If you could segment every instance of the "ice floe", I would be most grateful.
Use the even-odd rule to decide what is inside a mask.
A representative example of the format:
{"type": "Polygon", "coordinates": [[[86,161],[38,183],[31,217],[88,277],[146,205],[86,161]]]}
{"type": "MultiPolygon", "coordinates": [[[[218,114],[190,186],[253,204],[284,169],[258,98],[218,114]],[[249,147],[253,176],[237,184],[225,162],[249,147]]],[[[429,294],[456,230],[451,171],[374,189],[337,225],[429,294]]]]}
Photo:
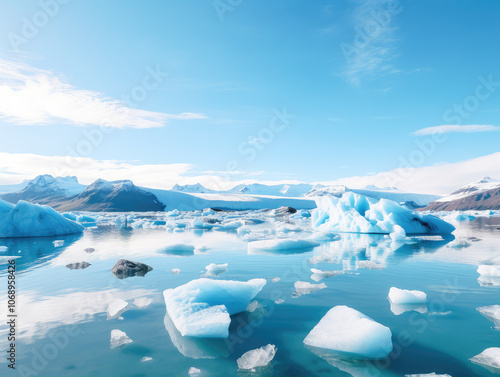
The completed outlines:
{"type": "Polygon", "coordinates": [[[153,360],[153,358],[152,357],[144,356],[146,357],[142,357],[140,360],[140,362],[148,362],[153,360]]]}
{"type": "Polygon", "coordinates": [[[500,330],[500,305],[493,305],[489,306],[486,306],[477,308],[477,309],[481,314],[494,323],[495,327],[495,329],[500,330]]]}
{"type": "Polygon", "coordinates": [[[188,370],[188,375],[192,377],[195,377],[200,375],[201,374],[201,370],[194,367],[190,367],[189,372],[188,370]]]}
{"type": "Polygon", "coordinates": [[[134,301],[134,305],[139,309],[144,309],[150,306],[150,304],[154,301],[150,298],[146,297],[139,297],[141,298],[136,298],[134,301]]]}
{"type": "Polygon", "coordinates": [[[173,243],[163,246],[159,252],[162,253],[170,255],[179,256],[185,256],[194,255],[194,252],[195,248],[193,245],[185,243],[173,243]]]}
{"type": "Polygon", "coordinates": [[[20,200],[16,205],[0,200],[0,238],[21,237],[33,237],[56,236],[74,234],[83,232],[84,228],[83,226],[73,221],[66,218],[50,207],[33,204],[20,200]]]}
{"type": "Polygon", "coordinates": [[[326,283],[314,284],[308,282],[298,281],[294,283],[295,291],[294,293],[296,297],[297,296],[309,294],[316,291],[327,288],[326,283]]]}
{"type": "Polygon", "coordinates": [[[311,275],[311,279],[315,281],[319,281],[325,278],[328,278],[340,275],[344,273],[345,272],[337,270],[329,271],[325,271],[313,268],[310,269],[313,274],[311,275]]]}
{"type": "Polygon", "coordinates": [[[228,263],[222,264],[216,264],[212,263],[206,266],[207,273],[206,271],[205,276],[210,277],[217,277],[223,273],[227,271],[228,265],[228,263]]]}
{"type": "Polygon", "coordinates": [[[269,344],[260,348],[248,351],[244,353],[241,357],[237,359],[238,368],[242,370],[253,370],[258,367],[263,367],[269,364],[273,359],[277,351],[276,345],[269,344]]]}
{"type": "Polygon", "coordinates": [[[425,293],[421,291],[415,290],[405,290],[394,287],[391,287],[389,293],[388,297],[392,303],[402,305],[417,305],[424,304],[428,301],[425,293]]]}
{"type": "Polygon", "coordinates": [[[500,373],[500,348],[496,347],[492,347],[486,349],[479,354],[471,358],[470,361],[474,363],[482,366],[486,368],[495,373],[500,373]]]}
{"type": "Polygon", "coordinates": [[[320,321],[311,331],[304,340],[305,345],[328,349],[339,352],[349,354],[355,357],[373,359],[385,358],[392,350],[392,334],[390,329],[376,322],[362,313],[356,310],[346,306],[336,306],[329,310],[325,316],[320,321]]]}
{"type": "Polygon", "coordinates": [[[182,271],[178,268],[172,268],[171,270],[173,274],[178,274],[182,271]]]}
{"type": "Polygon", "coordinates": [[[492,277],[500,277],[500,265],[480,265],[477,270],[478,273],[483,276],[492,277]]]}
{"type": "Polygon", "coordinates": [[[294,252],[309,251],[316,247],[320,245],[318,242],[312,240],[300,239],[295,239],[287,238],[285,239],[276,239],[256,241],[250,242],[248,245],[248,253],[253,254],[261,252],[267,253],[294,252]]]}
{"type": "Polygon", "coordinates": [[[406,377],[452,377],[451,375],[447,374],[436,374],[434,371],[433,373],[419,374],[408,374],[404,376],[406,377]]]}
{"type": "MultiPolygon", "coordinates": [[[[456,230],[453,226],[437,217],[423,214],[403,208],[395,202],[385,199],[376,199],[346,191],[341,198],[325,196],[316,198],[317,209],[312,211],[312,223],[313,229],[321,231],[364,233],[383,233],[388,234],[396,232],[400,229],[395,227],[396,225],[402,228],[406,234],[448,234],[456,230]]],[[[398,233],[399,238],[403,233],[398,233]]]]}
{"type": "Polygon", "coordinates": [[[128,305],[127,301],[124,300],[119,298],[115,299],[109,303],[108,307],[107,312],[108,319],[113,319],[119,317],[125,310],[128,305]]]}
{"type": "Polygon", "coordinates": [[[126,333],[120,330],[116,329],[115,329],[111,331],[110,346],[111,349],[114,349],[123,345],[127,344],[132,343],[132,339],[129,338],[126,333]]]}
{"type": "Polygon", "coordinates": [[[266,283],[266,279],[253,279],[246,282],[226,280],[216,280],[201,278],[173,289],[168,289],[164,291],[167,312],[178,330],[184,336],[226,338],[229,333],[230,316],[244,311],[252,299],[259,293],[266,283]]]}

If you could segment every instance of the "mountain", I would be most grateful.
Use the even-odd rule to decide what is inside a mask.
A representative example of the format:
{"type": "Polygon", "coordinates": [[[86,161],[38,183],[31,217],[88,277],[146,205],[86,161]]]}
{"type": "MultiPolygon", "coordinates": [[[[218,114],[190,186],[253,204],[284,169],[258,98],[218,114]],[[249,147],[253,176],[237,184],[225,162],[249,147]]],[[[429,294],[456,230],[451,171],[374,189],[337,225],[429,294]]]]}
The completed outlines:
{"type": "Polygon", "coordinates": [[[442,211],[463,210],[496,210],[500,209],[500,181],[487,177],[481,179],[481,180],[462,187],[448,195],[429,204],[424,210],[442,211]]]}
{"type": "Polygon", "coordinates": [[[312,190],[308,192],[305,196],[309,197],[330,195],[338,197],[341,197],[343,193],[350,191],[359,194],[377,199],[385,199],[392,200],[398,203],[401,203],[412,209],[428,206],[426,205],[440,198],[440,196],[427,194],[410,193],[401,191],[396,188],[392,187],[379,188],[371,185],[361,189],[352,189],[342,185],[323,186],[319,184],[314,186],[312,190]]]}
{"type": "Polygon", "coordinates": [[[199,183],[191,185],[179,185],[177,184],[173,186],[172,191],[182,192],[193,193],[212,193],[216,191],[209,189],[205,187],[199,183]]]}
{"type": "Polygon", "coordinates": [[[254,183],[256,184],[242,184],[238,185],[231,189],[226,191],[226,193],[235,194],[269,195],[275,196],[298,197],[304,196],[306,193],[312,189],[312,185],[304,183],[296,184],[290,184],[268,185],[260,184],[254,183]]]}
{"type": "Polygon", "coordinates": [[[130,180],[108,181],[102,179],[98,179],[77,196],[54,203],[54,207],[58,210],[67,211],[75,210],[121,212],[122,211],[164,211],[165,205],[158,200],[155,195],[136,186],[130,180]]]}
{"type": "Polygon", "coordinates": [[[55,178],[50,175],[40,175],[30,181],[27,181],[23,188],[17,191],[7,193],[0,196],[2,199],[15,204],[20,200],[23,200],[35,203],[46,204],[58,200],[63,200],[66,198],[74,196],[84,191],[86,186],[80,184],[76,177],[57,177],[55,178]]]}

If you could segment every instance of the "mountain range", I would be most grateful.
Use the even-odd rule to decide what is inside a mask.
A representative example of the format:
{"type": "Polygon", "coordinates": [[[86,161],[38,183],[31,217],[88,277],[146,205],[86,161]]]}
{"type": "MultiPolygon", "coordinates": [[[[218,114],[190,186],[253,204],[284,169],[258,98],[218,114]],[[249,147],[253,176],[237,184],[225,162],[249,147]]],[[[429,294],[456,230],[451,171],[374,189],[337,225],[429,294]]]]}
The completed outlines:
{"type": "Polygon", "coordinates": [[[133,211],[196,210],[207,208],[238,210],[274,209],[283,206],[288,206],[300,209],[315,209],[314,197],[326,195],[339,196],[348,191],[379,199],[383,198],[392,200],[414,209],[449,211],[459,209],[500,209],[500,182],[487,177],[479,181],[463,187],[444,197],[434,195],[403,192],[393,187],[380,188],[373,186],[368,186],[361,189],[355,189],[340,185],[306,184],[308,183],[271,185],[257,184],[240,184],[229,190],[217,191],[209,189],[200,184],[188,185],[176,185],[170,190],[153,189],[137,186],[131,180],[109,181],[100,179],[87,186],[79,183],[77,177],[53,177],[49,175],[42,175],[30,180],[14,185],[0,185],[0,199],[13,203],[22,200],[35,203],[46,204],[60,211],[133,211]]]}

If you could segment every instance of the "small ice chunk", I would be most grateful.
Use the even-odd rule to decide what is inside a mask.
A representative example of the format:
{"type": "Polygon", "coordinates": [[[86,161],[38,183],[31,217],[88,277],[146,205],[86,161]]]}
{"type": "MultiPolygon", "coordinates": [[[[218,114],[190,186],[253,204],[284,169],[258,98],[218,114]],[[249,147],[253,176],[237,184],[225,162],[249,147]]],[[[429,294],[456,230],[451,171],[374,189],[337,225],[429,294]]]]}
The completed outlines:
{"type": "Polygon", "coordinates": [[[277,350],[276,345],[269,344],[260,348],[248,351],[242,355],[239,359],[237,359],[238,368],[242,370],[252,370],[257,367],[262,367],[267,365],[271,362],[275,355],[277,350]]]}
{"type": "Polygon", "coordinates": [[[427,300],[425,292],[414,290],[406,290],[395,288],[397,287],[391,287],[389,293],[388,297],[392,303],[396,304],[405,305],[424,304],[427,300]]]}
{"type": "Polygon", "coordinates": [[[129,343],[132,343],[132,340],[128,337],[126,333],[120,330],[116,329],[115,329],[111,331],[110,348],[113,349],[129,343]]]}
{"type": "Polygon", "coordinates": [[[481,276],[496,277],[500,277],[500,265],[480,265],[477,270],[477,271],[481,276]]]}
{"type": "Polygon", "coordinates": [[[205,276],[216,277],[227,271],[228,263],[222,264],[216,264],[212,263],[206,266],[207,273],[206,271],[205,276]]]}
{"type": "Polygon", "coordinates": [[[146,357],[142,357],[140,360],[140,362],[148,362],[153,360],[153,358],[152,357],[144,356],[146,357]]]}
{"type": "Polygon", "coordinates": [[[182,271],[178,268],[172,268],[172,270],[171,270],[173,274],[178,274],[182,271]]]}
{"type": "Polygon", "coordinates": [[[469,247],[472,245],[464,238],[458,238],[448,244],[447,247],[450,248],[460,249],[469,247]]]}
{"type": "Polygon", "coordinates": [[[274,303],[279,305],[280,304],[284,303],[286,301],[283,299],[278,299],[274,301],[274,303]]]}
{"type": "Polygon", "coordinates": [[[327,288],[326,283],[314,284],[308,282],[298,281],[294,283],[295,291],[298,295],[302,295],[309,294],[318,290],[322,289],[327,288]]]}
{"type": "Polygon", "coordinates": [[[278,239],[255,241],[248,243],[248,253],[254,253],[258,251],[269,252],[278,252],[282,251],[306,249],[311,249],[320,245],[318,242],[312,240],[302,239],[294,239],[289,238],[285,239],[278,239]]]}
{"type": "Polygon", "coordinates": [[[339,270],[337,271],[334,270],[330,271],[325,271],[313,268],[310,269],[313,274],[311,275],[311,279],[315,281],[319,281],[325,278],[328,278],[340,275],[344,273],[344,272],[339,270]]]}
{"type": "Polygon", "coordinates": [[[199,376],[201,372],[201,370],[194,367],[190,367],[189,372],[188,370],[188,375],[193,377],[195,376],[199,376]]]}
{"type": "Polygon", "coordinates": [[[0,252],[6,252],[8,249],[8,247],[4,246],[0,246],[0,252]]]}
{"type": "Polygon", "coordinates": [[[228,231],[235,230],[243,226],[243,223],[239,221],[230,221],[232,222],[223,223],[223,224],[219,226],[218,230],[228,231]]]}
{"type": "Polygon", "coordinates": [[[356,310],[346,306],[336,306],[331,309],[326,314],[307,336],[303,341],[306,345],[333,350],[333,351],[349,353],[357,357],[372,359],[384,358],[393,350],[391,330],[356,310]]]}
{"type": "Polygon", "coordinates": [[[404,376],[406,377],[452,377],[451,375],[447,374],[436,374],[434,371],[433,373],[421,374],[410,374],[404,376]]]}
{"type": "Polygon", "coordinates": [[[56,248],[64,246],[64,240],[57,240],[53,241],[54,248],[55,246],[56,248]]]}
{"type": "Polygon", "coordinates": [[[148,307],[153,301],[151,298],[143,297],[139,298],[136,298],[134,301],[134,305],[139,309],[144,309],[148,307]]]}
{"type": "Polygon", "coordinates": [[[271,278],[271,282],[276,283],[280,281],[282,279],[279,277],[273,277],[275,278],[271,278]]]}
{"type": "Polygon", "coordinates": [[[204,245],[198,245],[197,247],[196,245],[195,252],[205,252],[211,249],[204,245]]]}
{"type": "Polygon", "coordinates": [[[190,282],[174,289],[168,289],[163,292],[168,314],[178,331],[184,336],[220,338],[226,338],[229,334],[228,330],[231,320],[229,316],[245,311],[249,303],[262,289],[266,283],[266,279],[253,279],[246,282],[226,280],[217,280],[202,278],[190,282]]]}
{"type": "Polygon", "coordinates": [[[247,312],[253,312],[257,310],[258,309],[262,308],[262,305],[256,300],[254,300],[250,302],[246,309],[247,312]]]}
{"type": "Polygon", "coordinates": [[[478,311],[484,316],[495,324],[495,329],[500,330],[500,305],[492,305],[490,306],[486,306],[477,308],[478,311]]]}
{"type": "Polygon", "coordinates": [[[495,372],[496,373],[500,372],[500,348],[496,347],[492,347],[484,350],[484,351],[469,360],[474,363],[482,366],[495,372]]]}
{"type": "Polygon", "coordinates": [[[386,267],[382,264],[380,264],[370,260],[361,260],[356,262],[356,268],[366,268],[372,270],[382,270],[386,267]]]}
{"type": "Polygon", "coordinates": [[[107,311],[108,319],[112,319],[116,318],[125,311],[125,309],[128,305],[128,304],[125,300],[118,298],[115,299],[109,303],[107,311]]]}

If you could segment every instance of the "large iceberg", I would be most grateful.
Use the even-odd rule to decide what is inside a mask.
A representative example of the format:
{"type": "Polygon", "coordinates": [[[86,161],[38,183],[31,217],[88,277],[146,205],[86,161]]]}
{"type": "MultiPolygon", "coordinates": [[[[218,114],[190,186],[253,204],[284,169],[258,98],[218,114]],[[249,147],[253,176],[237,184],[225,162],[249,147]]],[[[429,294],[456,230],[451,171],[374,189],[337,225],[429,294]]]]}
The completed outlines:
{"type": "Polygon", "coordinates": [[[253,279],[245,282],[226,280],[216,280],[201,278],[190,282],[174,289],[168,289],[164,291],[164,297],[166,304],[167,312],[175,326],[183,336],[225,338],[229,335],[230,316],[244,311],[252,299],[259,293],[266,283],[266,279],[253,279]]]}
{"type": "Polygon", "coordinates": [[[471,358],[470,361],[474,363],[482,366],[495,373],[500,373],[500,348],[496,347],[492,347],[486,349],[479,354],[471,358]]]}
{"type": "Polygon", "coordinates": [[[320,321],[311,331],[303,341],[306,345],[333,350],[337,352],[349,354],[360,358],[377,359],[386,357],[393,349],[391,330],[356,310],[346,306],[336,306],[329,310],[325,316],[320,321]]]}
{"type": "Polygon", "coordinates": [[[377,233],[388,234],[397,232],[402,234],[400,227],[407,234],[448,234],[456,230],[452,225],[432,215],[427,215],[406,209],[391,200],[383,199],[376,199],[346,191],[341,198],[326,196],[316,198],[317,209],[312,211],[312,225],[315,230],[324,231],[359,233],[377,233]]]}
{"type": "Polygon", "coordinates": [[[81,225],[66,218],[50,207],[43,205],[31,204],[25,201],[19,201],[16,205],[0,200],[0,238],[21,237],[34,237],[57,236],[82,233],[85,228],[81,225]]]}

